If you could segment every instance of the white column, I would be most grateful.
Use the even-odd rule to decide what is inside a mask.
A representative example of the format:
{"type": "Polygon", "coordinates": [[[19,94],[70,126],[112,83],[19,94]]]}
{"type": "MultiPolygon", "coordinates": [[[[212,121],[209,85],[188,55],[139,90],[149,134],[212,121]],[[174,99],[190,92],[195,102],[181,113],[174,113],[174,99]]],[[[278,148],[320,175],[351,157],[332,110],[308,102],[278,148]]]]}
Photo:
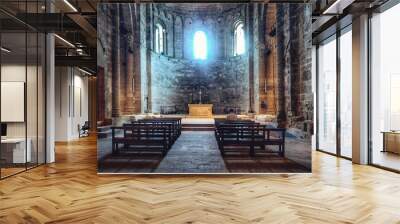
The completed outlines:
{"type": "Polygon", "coordinates": [[[352,46],[353,53],[352,58],[353,66],[352,93],[353,97],[352,102],[352,148],[353,146],[352,154],[353,162],[359,164],[368,164],[368,15],[363,15],[353,20],[352,29],[353,32],[352,37],[352,46]]]}
{"type": "Polygon", "coordinates": [[[55,147],[54,143],[55,129],[55,51],[54,34],[47,34],[46,39],[46,48],[47,46],[46,59],[47,64],[46,71],[46,98],[47,96],[46,103],[47,103],[46,110],[46,142],[47,146],[46,151],[46,163],[51,163],[55,161],[55,147]]]}
{"type": "Polygon", "coordinates": [[[316,150],[316,140],[317,142],[316,135],[317,126],[316,119],[316,112],[317,110],[316,105],[317,107],[316,100],[316,92],[317,94],[316,84],[317,66],[317,62],[316,58],[317,50],[315,45],[313,45],[312,48],[312,83],[313,101],[314,108],[313,115],[314,119],[313,120],[313,128],[314,132],[312,136],[312,150],[316,150]]]}

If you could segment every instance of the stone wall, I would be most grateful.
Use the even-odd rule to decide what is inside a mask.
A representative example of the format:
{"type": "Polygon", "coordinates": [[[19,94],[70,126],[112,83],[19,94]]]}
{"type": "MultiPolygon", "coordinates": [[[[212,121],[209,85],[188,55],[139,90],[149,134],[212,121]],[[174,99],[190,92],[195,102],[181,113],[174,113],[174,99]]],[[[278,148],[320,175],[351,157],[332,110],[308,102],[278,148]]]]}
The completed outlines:
{"type": "Polygon", "coordinates": [[[147,4],[142,6],[141,25],[141,57],[142,97],[146,105],[142,112],[167,113],[188,113],[187,103],[199,103],[201,94],[203,103],[213,103],[215,113],[227,113],[231,108],[244,113],[249,111],[249,61],[247,55],[233,57],[233,34],[234,24],[238,21],[245,21],[247,14],[247,4],[216,4],[219,8],[215,10],[199,10],[189,11],[183,10],[191,8],[181,6],[173,7],[169,4],[147,4]],[[207,34],[208,58],[204,61],[197,61],[193,59],[193,35],[198,30],[202,30],[207,34]],[[154,28],[156,24],[161,24],[165,29],[166,35],[165,52],[161,54],[154,53],[154,28]]]}
{"type": "Polygon", "coordinates": [[[229,109],[239,108],[241,112],[247,112],[249,107],[249,99],[248,90],[249,86],[248,71],[248,57],[235,57],[225,60],[214,60],[209,62],[181,59],[175,59],[153,53],[151,61],[152,77],[151,77],[152,106],[153,112],[176,113],[187,113],[187,103],[200,103],[200,90],[201,92],[201,103],[212,103],[214,106],[214,113],[227,113],[229,109]]]}
{"type": "Polygon", "coordinates": [[[140,30],[140,24],[137,19],[140,17],[140,12],[135,4],[100,4],[98,12],[98,54],[98,121],[101,123],[109,123],[112,118],[137,113],[141,111],[141,102],[140,52],[140,30]]]}
{"type": "Polygon", "coordinates": [[[262,3],[240,4],[217,4],[209,8],[184,7],[180,4],[143,3],[137,4],[109,4],[100,6],[98,19],[99,39],[99,78],[99,119],[107,119],[142,112],[187,113],[187,103],[198,103],[201,89],[202,103],[214,103],[215,113],[224,113],[231,108],[239,107],[241,112],[253,111],[258,114],[266,115],[278,126],[287,128],[299,138],[307,138],[312,134],[313,106],[311,79],[311,4],[266,4],[262,3]],[[193,33],[200,29],[205,31],[209,40],[209,58],[205,61],[193,61],[193,33]],[[243,56],[233,57],[233,24],[239,20],[245,22],[247,52],[243,56]],[[162,23],[166,30],[166,51],[162,55],[154,53],[154,27],[155,23],[162,23]]]}
{"type": "Polygon", "coordinates": [[[311,38],[311,4],[268,4],[267,7],[269,21],[276,21],[275,25],[266,21],[267,38],[265,42],[269,49],[268,55],[264,61],[266,63],[265,86],[265,92],[275,96],[273,101],[270,96],[264,96],[267,106],[265,111],[269,114],[276,115],[276,121],[278,126],[287,128],[300,138],[309,139],[313,132],[313,97],[311,85],[311,51],[312,47],[311,38]],[[274,103],[274,111],[268,108],[268,103],[274,103]]]}
{"type": "MultiPolygon", "coordinates": [[[[227,4],[217,3],[209,10],[204,9],[200,10],[191,10],[190,4],[166,4],[159,3],[155,4],[147,4],[151,20],[149,29],[154,30],[155,24],[159,23],[165,28],[167,41],[164,55],[175,58],[182,59],[193,59],[193,38],[196,31],[200,30],[206,33],[208,41],[208,57],[210,60],[215,59],[221,59],[233,56],[233,34],[234,24],[238,21],[245,21],[247,16],[247,9],[250,4],[240,4],[236,3],[227,4]]],[[[152,37],[148,40],[151,41],[150,49],[154,49],[154,38],[152,37]]]]}

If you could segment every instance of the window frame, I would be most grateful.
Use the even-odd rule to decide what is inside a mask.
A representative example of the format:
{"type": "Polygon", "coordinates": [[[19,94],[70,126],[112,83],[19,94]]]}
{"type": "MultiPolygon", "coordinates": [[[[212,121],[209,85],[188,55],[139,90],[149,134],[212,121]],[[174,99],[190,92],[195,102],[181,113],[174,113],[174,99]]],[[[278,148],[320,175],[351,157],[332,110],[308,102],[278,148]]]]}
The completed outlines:
{"type": "Polygon", "coordinates": [[[236,20],[233,27],[233,56],[240,56],[245,54],[246,52],[246,40],[245,23],[241,20],[236,20]],[[238,44],[239,46],[238,39],[238,30],[241,26],[243,34],[243,52],[238,52],[238,44]]]}
{"type": "Polygon", "coordinates": [[[341,120],[340,116],[341,110],[340,106],[341,104],[341,91],[340,87],[341,83],[341,69],[340,58],[341,60],[340,46],[341,36],[348,32],[352,32],[352,23],[350,23],[345,26],[341,28],[336,30],[332,35],[330,35],[323,39],[318,41],[316,45],[316,91],[317,89],[316,96],[316,104],[315,108],[316,112],[316,118],[315,120],[317,124],[316,127],[316,151],[326,153],[337,157],[342,158],[349,160],[353,159],[343,155],[342,156],[341,143],[341,120]],[[334,153],[324,150],[319,147],[319,139],[320,131],[318,125],[320,121],[319,116],[319,112],[320,108],[319,107],[320,98],[319,87],[320,83],[319,76],[320,78],[319,69],[320,65],[319,64],[319,48],[321,44],[330,41],[336,41],[336,152],[334,153]]]}
{"type": "Polygon", "coordinates": [[[162,23],[158,22],[155,24],[154,35],[154,50],[157,54],[161,54],[162,55],[166,54],[166,31],[165,27],[162,23]]]}
{"type": "Polygon", "coordinates": [[[203,61],[208,59],[209,55],[208,53],[209,47],[209,43],[207,34],[205,30],[203,29],[196,29],[194,33],[193,34],[193,59],[195,60],[199,60],[203,61]],[[204,42],[201,45],[206,48],[203,56],[200,51],[198,54],[197,50],[196,43],[198,40],[196,40],[198,35],[202,35],[200,36],[204,42]]]}

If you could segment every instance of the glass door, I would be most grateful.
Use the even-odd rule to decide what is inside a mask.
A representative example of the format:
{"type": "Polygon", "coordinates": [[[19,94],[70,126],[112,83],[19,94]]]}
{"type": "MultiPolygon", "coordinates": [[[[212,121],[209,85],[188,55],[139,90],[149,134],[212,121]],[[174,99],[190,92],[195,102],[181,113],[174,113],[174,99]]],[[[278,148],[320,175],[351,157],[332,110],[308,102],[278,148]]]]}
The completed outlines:
{"type": "Polygon", "coordinates": [[[399,58],[400,46],[399,42],[400,38],[400,32],[397,28],[400,20],[400,3],[381,13],[373,15],[371,19],[371,61],[371,78],[370,89],[371,93],[370,102],[370,137],[372,142],[370,151],[371,163],[375,165],[395,170],[400,171],[400,102],[399,98],[400,92],[400,67],[399,58]]]}
{"type": "Polygon", "coordinates": [[[337,68],[336,63],[337,59],[336,54],[337,50],[336,43],[336,34],[324,42],[320,44],[317,51],[318,56],[318,100],[318,122],[317,126],[318,130],[317,149],[323,151],[334,154],[336,154],[337,148],[337,126],[336,119],[337,83],[337,68]]]}
{"type": "Polygon", "coordinates": [[[340,40],[340,155],[348,158],[352,158],[352,34],[351,25],[341,32],[340,40]]]}
{"type": "MultiPolygon", "coordinates": [[[[1,133],[0,156],[0,179],[4,178],[21,172],[39,165],[45,163],[45,63],[46,57],[45,46],[46,42],[45,35],[38,30],[25,23],[15,19],[7,14],[0,12],[0,82],[1,98],[0,112],[1,133]],[[9,21],[4,24],[3,21],[9,21]]],[[[37,0],[32,2],[24,1],[17,2],[13,1],[1,2],[0,7],[5,7],[14,9],[21,15],[28,15],[25,13],[41,13],[45,12],[45,0],[41,1],[37,0]]]]}
{"type": "Polygon", "coordinates": [[[27,37],[25,32],[16,32],[4,33],[1,34],[1,80],[1,123],[2,127],[1,152],[1,174],[3,178],[26,170],[26,166],[31,160],[30,142],[27,141],[26,97],[27,69],[26,63],[27,59],[27,37]]]}

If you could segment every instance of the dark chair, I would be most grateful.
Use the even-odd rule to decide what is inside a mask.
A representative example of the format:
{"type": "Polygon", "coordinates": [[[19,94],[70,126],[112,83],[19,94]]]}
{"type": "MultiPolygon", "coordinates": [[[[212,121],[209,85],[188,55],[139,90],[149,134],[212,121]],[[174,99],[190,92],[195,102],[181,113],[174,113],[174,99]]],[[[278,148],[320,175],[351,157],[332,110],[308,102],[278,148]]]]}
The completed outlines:
{"type": "Polygon", "coordinates": [[[85,122],[82,126],[78,125],[79,138],[83,137],[87,137],[89,136],[89,132],[90,128],[89,121],[85,121],[85,122]]]}

